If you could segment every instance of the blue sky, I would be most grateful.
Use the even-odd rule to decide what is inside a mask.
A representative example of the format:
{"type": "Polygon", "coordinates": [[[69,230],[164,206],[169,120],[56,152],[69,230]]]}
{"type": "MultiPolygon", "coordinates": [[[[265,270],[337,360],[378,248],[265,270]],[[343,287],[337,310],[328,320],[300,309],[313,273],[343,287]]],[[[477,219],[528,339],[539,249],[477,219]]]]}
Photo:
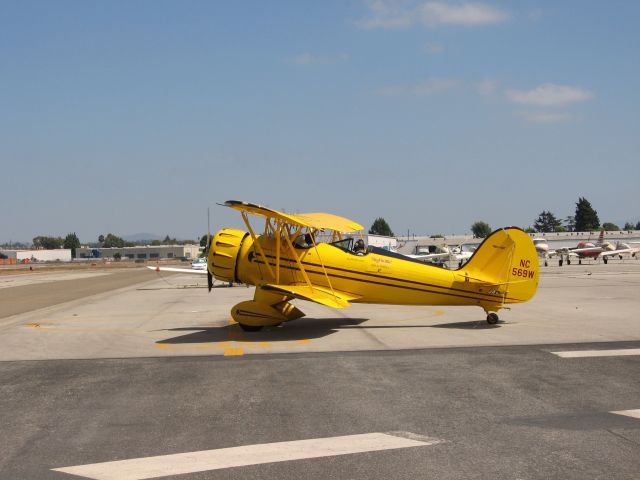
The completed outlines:
{"type": "MultiPolygon", "coordinates": [[[[530,225],[543,208],[563,217],[573,213],[578,196],[587,196],[604,222],[639,219],[640,75],[640,3],[588,1],[543,2],[385,1],[268,2],[156,1],[125,2],[0,2],[0,165],[3,179],[0,196],[4,211],[0,240],[30,240],[34,235],[77,233],[82,241],[94,241],[100,233],[130,234],[143,231],[192,238],[206,229],[206,208],[229,199],[246,200],[292,211],[326,211],[353,218],[368,227],[377,216],[384,216],[397,233],[462,233],[477,219],[493,226],[530,225]]],[[[234,211],[213,207],[213,228],[242,225],[234,211]]]]}

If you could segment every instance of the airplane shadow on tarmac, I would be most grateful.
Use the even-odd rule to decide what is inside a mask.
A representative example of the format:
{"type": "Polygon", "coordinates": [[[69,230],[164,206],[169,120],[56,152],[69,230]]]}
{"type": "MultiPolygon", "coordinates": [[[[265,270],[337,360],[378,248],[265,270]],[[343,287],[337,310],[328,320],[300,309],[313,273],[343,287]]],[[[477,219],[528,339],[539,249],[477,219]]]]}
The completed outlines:
{"type": "Polygon", "coordinates": [[[191,333],[155,342],[159,344],[174,344],[211,343],[232,341],[253,342],[276,342],[317,339],[336,333],[341,328],[351,326],[357,326],[369,319],[363,318],[307,318],[299,322],[294,321],[279,327],[266,327],[262,330],[257,332],[244,332],[237,324],[209,327],[183,327],[164,330],[170,332],[180,332],[185,331],[191,333]]]}
{"type": "Polygon", "coordinates": [[[492,329],[501,327],[500,322],[497,324],[489,324],[483,320],[476,320],[474,321],[470,321],[438,324],[429,326],[432,328],[440,328],[463,329],[492,329]]]}
{"type": "Polygon", "coordinates": [[[158,341],[157,344],[188,344],[213,343],[231,341],[254,342],[278,342],[317,339],[333,334],[340,330],[357,329],[424,328],[479,329],[487,329],[500,328],[500,325],[490,325],[483,321],[472,321],[447,323],[432,325],[361,325],[369,319],[363,318],[343,318],[309,318],[284,324],[278,327],[266,327],[262,330],[257,332],[244,332],[237,324],[207,327],[201,326],[173,328],[164,331],[171,332],[191,332],[186,334],[158,341]]]}

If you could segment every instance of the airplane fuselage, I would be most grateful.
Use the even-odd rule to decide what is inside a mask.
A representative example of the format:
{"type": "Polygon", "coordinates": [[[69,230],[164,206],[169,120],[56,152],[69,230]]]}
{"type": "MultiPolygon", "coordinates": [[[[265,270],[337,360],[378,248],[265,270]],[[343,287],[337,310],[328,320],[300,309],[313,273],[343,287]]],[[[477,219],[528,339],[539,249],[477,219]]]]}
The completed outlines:
{"type": "MultiPolygon", "coordinates": [[[[330,244],[322,243],[310,248],[291,247],[281,239],[265,236],[256,236],[255,240],[245,233],[237,248],[233,281],[258,286],[266,284],[281,285],[306,285],[305,272],[312,285],[347,293],[353,298],[350,302],[404,305],[478,305],[491,312],[499,309],[503,303],[516,303],[528,300],[533,293],[518,292],[517,287],[509,291],[499,282],[477,281],[478,272],[467,269],[467,265],[472,265],[473,258],[461,269],[449,270],[405,258],[401,255],[380,250],[359,255],[330,244]]],[[[535,249],[531,246],[509,274],[516,279],[535,280],[537,285],[538,265],[535,249]]],[[[506,249],[501,245],[494,245],[496,254],[503,255],[499,249],[506,249]]],[[[234,254],[230,251],[224,254],[230,257],[234,254]]]]}

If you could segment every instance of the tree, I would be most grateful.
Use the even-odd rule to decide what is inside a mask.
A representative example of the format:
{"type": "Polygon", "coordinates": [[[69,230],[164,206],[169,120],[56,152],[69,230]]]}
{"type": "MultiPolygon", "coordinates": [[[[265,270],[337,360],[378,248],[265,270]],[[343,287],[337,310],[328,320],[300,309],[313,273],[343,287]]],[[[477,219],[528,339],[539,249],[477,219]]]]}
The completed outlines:
{"type": "Polygon", "coordinates": [[[98,241],[101,245],[105,240],[105,239],[104,235],[100,234],[98,238],[98,241]]]}
{"type": "Polygon", "coordinates": [[[115,252],[117,253],[114,253],[113,257],[115,261],[120,261],[122,257],[121,253],[119,252],[115,252]]]}
{"type": "Polygon", "coordinates": [[[373,223],[368,233],[371,234],[384,236],[388,236],[392,237],[394,234],[385,219],[379,216],[373,223]]]}
{"type": "Polygon", "coordinates": [[[491,232],[491,227],[486,222],[480,221],[474,222],[471,227],[471,230],[474,236],[478,238],[484,238],[488,236],[491,232]]]}
{"type": "Polygon", "coordinates": [[[534,224],[534,229],[538,232],[556,232],[563,223],[558,219],[555,216],[552,212],[543,210],[535,221],[534,224]]]}
{"type": "Polygon", "coordinates": [[[206,234],[200,238],[200,242],[199,243],[201,247],[206,248],[207,248],[207,243],[208,235],[206,234]]]}
{"type": "Polygon", "coordinates": [[[62,247],[64,240],[60,237],[41,236],[33,237],[33,242],[34,248],[39,249],[58,249],[62,247]]]}
{"type": "Polygon", "coordinates": [[[567,231],[571,232],[575,231],[575,217],[573,216],[567,216],[564,221],[565,222],[567,231]]]}
{"type": "Polygon", "coordinates": [[[635,228],[635,227],[632,223],[628,222],[626,222],[624,226],[624,230],[629,231],[634,230],[635,228]]]}
{"type": "Polygon", "coordinates": [[[102,243],[103,248],[121,248],[125,246],[125,243],[123,239],[109,232],[102,243]]]}
{"type": "Polygon", "coordinates": [[[576,204],[575,217],[575,231],[581,232],[598,230],[600,227],[600,222],[596,210],[594,210],[589,201],[581,196],[576,204]]]}
{"type": "Polygon", "coordinates": [[[75,232],[67,234],[65,238],[62,246],[66,249],[71,249],[71,254],[72,258],[76,258],[76,249],[81,247],[81,244],[75,232]]]}
{"type": "Polygon", "coordinates": [[[602,224],[602,229],[606,231],[618,231],[620,230],[619,226],[611,222],[606,222],[602,224]]]}
{"type": "Polygon", "coordinates": [[[640,230],[640,221],[636,224],[635,229],[636,230],[640,230]]]}

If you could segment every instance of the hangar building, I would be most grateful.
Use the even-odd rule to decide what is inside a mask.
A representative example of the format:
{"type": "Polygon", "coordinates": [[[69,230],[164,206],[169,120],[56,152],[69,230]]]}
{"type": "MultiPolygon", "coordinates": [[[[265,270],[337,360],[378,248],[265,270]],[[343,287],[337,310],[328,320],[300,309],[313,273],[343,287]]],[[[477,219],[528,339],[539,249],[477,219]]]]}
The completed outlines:
{"type": "Polygon", "coordinates": [[[118,253],[122,259],[137,260],[154,260],[165,259],[196,258],[199,256],[201,249],[200,245],[163,245],[161,246],[142,246],[115,248],[97,248],[83,247],[76,249],[76,258],[80,259],[99,258],[114,258],[118,253]]]}

